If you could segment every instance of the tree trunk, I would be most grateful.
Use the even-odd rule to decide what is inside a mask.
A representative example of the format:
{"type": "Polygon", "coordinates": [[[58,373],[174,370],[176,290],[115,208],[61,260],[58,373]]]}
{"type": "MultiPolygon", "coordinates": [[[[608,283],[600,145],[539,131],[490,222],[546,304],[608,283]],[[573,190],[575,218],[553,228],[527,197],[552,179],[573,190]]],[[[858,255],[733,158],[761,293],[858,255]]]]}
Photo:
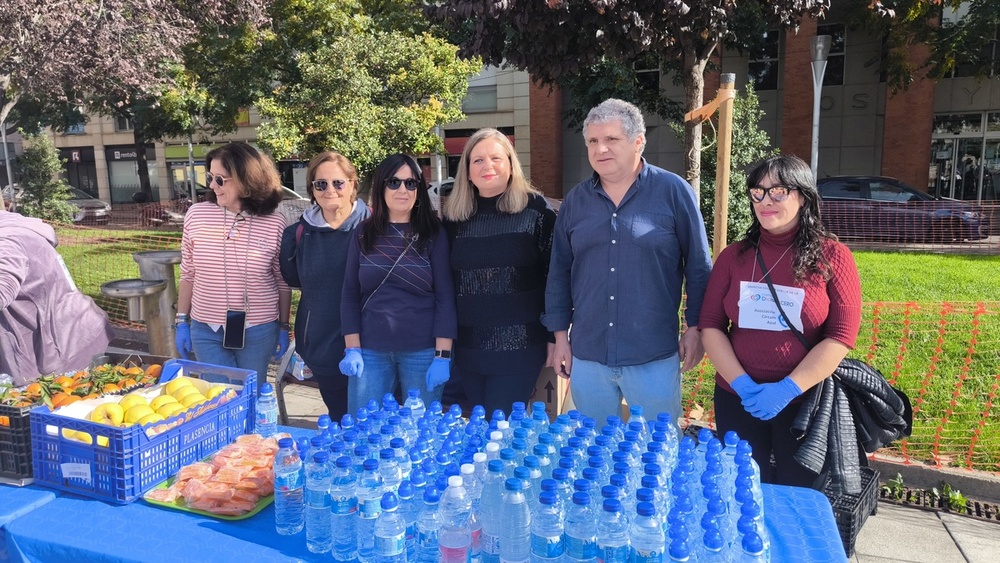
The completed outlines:
{"type": "MultiPolygon", "coordinates": [[[[685,112],[689,112],[703,106],[704,82],[704,72],[708,59],[698,59],[696,49],[685,49],[683,57],[682,83],[685,91],[685,112]]],[[[695,124],[687,122],[684,128],[684,144],[685,164],[684,177],[691,185],[700,202],[701,151],[702,123],[695,124]]]]}
{"type": "Polygon", "coordinates": [[[135,116],[130,116],[133,120],[133,136],[136,152],[137,150],[137,168],[140,184],[140,192],[145,194],[144,200],[147,202],[153,202],[153,197],[149,173],[148,163],[146,159],[146,148],[142,125],[135,116]]]}

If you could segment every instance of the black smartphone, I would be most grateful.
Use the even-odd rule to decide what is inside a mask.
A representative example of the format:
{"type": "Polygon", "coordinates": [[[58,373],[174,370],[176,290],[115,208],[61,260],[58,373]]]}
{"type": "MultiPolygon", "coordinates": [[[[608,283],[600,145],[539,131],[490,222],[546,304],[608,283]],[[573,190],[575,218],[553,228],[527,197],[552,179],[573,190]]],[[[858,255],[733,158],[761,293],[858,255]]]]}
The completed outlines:
{"type": "Polygon", "coordinates": [[[246,311],[227,310],[226,319],[226,323],[224,329],[224,339],[223,346],[227,349],[240,349],[244,348],[246,311]]]}

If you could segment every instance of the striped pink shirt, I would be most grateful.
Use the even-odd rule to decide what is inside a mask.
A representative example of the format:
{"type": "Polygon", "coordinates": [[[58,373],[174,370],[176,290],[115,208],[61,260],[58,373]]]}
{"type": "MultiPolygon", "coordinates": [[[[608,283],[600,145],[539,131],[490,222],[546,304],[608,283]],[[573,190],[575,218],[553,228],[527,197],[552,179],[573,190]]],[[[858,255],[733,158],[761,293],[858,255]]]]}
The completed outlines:
{"type": "Polygon", "coordinates": [[[247,327],[264,324],[278,319],[278,291],[290,291],[280,274],[279,265],[280,242],[285,225],[283,217],[277,213],[262,216],[236,215],[210,201],[193,205],[185,216],[182,242],[181,281],[188,281],[193,285],[191,318],[212,325],[224,325],[227,310],[247,310],[247,327]],[[244,288],[249,306],[244,304],[244,288]]]}

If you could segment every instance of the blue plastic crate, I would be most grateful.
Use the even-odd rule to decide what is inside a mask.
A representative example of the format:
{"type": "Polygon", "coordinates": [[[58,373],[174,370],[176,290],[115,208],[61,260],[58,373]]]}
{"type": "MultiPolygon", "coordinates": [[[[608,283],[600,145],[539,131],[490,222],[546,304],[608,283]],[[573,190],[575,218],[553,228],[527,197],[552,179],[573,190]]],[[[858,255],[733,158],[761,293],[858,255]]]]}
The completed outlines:
{"type": "Polygon", "coordinates": [[[129,503],[174,474],[183,466],[203,459],[235,440],[237,436],[253,432],[255,418],[256,372],[183,360],[172,360],[182,367],[181,374],[211,382],[242,386],[236,397],[221,405],[158,435],[149,437],[144,429],[136,425],[118,428],[56,414],[43,407],[33,408],[30,418],[33,468],[35,483],[62,491],[78,494],[117,504],[129,503]],[[65,437],[64,430],[83,431],[91,435],[96,443],[90,444],[65,437]]]}

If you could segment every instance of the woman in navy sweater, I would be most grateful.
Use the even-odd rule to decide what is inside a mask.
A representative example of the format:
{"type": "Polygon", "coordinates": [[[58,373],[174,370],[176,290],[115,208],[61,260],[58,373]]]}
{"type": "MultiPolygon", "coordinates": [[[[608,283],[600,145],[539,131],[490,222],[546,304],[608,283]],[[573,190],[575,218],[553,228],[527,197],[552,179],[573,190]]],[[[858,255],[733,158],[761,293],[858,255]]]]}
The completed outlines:
{"type": "Polygon", "coordinates": [[[470,402],[483,405],[488,413],[499,408],[509,413],[513,402],[529,400],[542,366],[548,364],[553,339],[540,321],[544,306],[544,293],[556,215],[541,194],[533,188],[524,176],[515,151],[507,137],[495,129],[481,129],[470,138],[460,160],[452,194],[445,205],[446,228],[451,246],[451,266],[454,274],[459,328],[455,357],[457,372],[470,402]]]}
{"type": "Polygon", "coordinates": [[[341,371],[350,377],[348,391],[350,411],[355,412],[370,399],[380,399],[384,394],[393,392],[398,381],[405,392],[417,388],[426,402],[440,400],[444,384],[449,379],[452,343],[456,335],[455,297],[449,264],[447,237],[432,208],[420,167],[412,157],[395,153],[378,165],[372,176],[371,193],[372,217],[363,223],[349,249],[342,301],[342,324],[347,348],[340,364],[341,371]]]}
{"type": "Polygon", "coordinates": [[[332,420],[339,420],[347,412],[347,394],[348,380],[341,372],[338,365],[345,345],[341,325],[341,290],[344,278],[348,249],[358,227],[370,214],[367,205],[358,199],[358,178],[356,169],[347,158],[335,152],[323,152],[312,159],[307,170],[307,191],[313,204],[296,223],[286,228],[281,241],[280,264],[282,277],[289,286],[302,289],[295,321],[296,350],[313,373],[332,420]]]}

